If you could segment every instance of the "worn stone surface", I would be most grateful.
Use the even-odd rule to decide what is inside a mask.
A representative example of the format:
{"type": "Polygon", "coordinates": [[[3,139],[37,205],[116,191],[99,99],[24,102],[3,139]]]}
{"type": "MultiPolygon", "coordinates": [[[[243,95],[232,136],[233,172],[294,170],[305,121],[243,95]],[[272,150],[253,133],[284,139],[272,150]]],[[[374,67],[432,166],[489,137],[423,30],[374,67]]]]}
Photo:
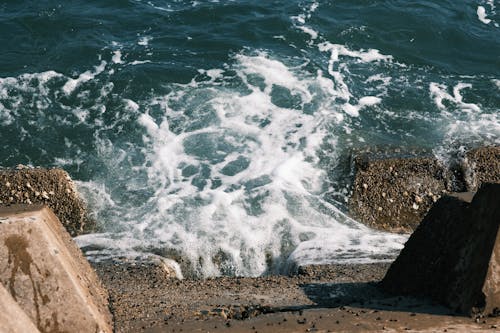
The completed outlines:
{"type": "MultiPolygon", "coordinates": [[[[362,222],[375,228],[396,232],[412,232],[431,207],[442,195],[465,191],[473,193],[484,183],[500,183],[500,147],[493,146],[471,149],[443,165],[433,156],[424,157],[406,156],[394,153],[397,157],[389,157],[391,152],[387,154],[377,153],[359,153],[354,159],[355,176],[352,188],[352,193],[349,203],[349,211],[352,216],[362,222]]],[[[458,196],[470,196],[470,194],[454,194],[458,196]]]]}
{"type": "Polygon", "coordinates": [[[5,204],[44,204],[50,207],[71,235],[75,236],[91,230],[95,227],[95,223],[86,213],[86,208],[84,203],[80,198],[70,177],[64,170],[58,169],[21,168],[17,169],[0,169],[0,205],[5,204]]]}
{"type": "Polygon", "coordinates": [[[462,166],[465,178],[465,183],[468,191],[476,191],[484,182],[495,183],[500,183],[500,146],[494,147],[484,147],[473,149],[467,152],[462,162],[462,166]]]}
{"type": "Polygon", "coordinates": [[[495,332],[500,325],[500,318],[483,318],[479,321],[466,317],[453,316],[448,309],[423,299],[387,295],[380,291],[373,282],[379,281],[384,276],[389,263],[328,265],[299,267],[296,275],[289,276],[237,277],[224,277],[204,279],[170,279],[158,278],[154,268],[146,265],[124,272],[123,267],[107,262],[93,263],[110,292],[116,332],[226,332],[237,333],[257,332],[261,333],[320,332],[403,332],[407,331],[430,332],[495,332]]]}
{"type": "Polygon", "coordinates": [[[429,157],[399,158],[372,160],[362,154],[355,161],[356,174],[353,186],[353,193],[350,199],[349,206],[350,213],[359,220],[375,228],[398,232],[407,232],[413,230],[420,222],[435,201],[439,199],[443,193],[447,192],[447,186],[445,177],[446,171],[436,159],[429,157]]]}
{"type": "Polygon", "coordinates": [[[0,283],[0,332],[5,333],[17,333],[22,332],[39,333],[39,331],[28,316],[24,312],[19,306],[6,289],[0,283]]]}
{"type": "Polygon", "coordinates": [[[107,304],[107,293],[102,287],[95,273],[69,235],[49,208],[39,205],[14,205],[0,208],[0,277],[0,281],[41,332],[112,332],[111,316],[107,304]]]}
{"type": "Polygon", "coordinates": [[[455,197],[443,197],[434,205],[425,218],[409,239],[399,256],[392,265],[381,283],[385,290],[397,294],[429,297],[461,313],[470,314],[480,313],[490,315],[500,315],[500,236],[499,232],[500,222],[500,184],[483,184],[470,204],[455,197]]]}

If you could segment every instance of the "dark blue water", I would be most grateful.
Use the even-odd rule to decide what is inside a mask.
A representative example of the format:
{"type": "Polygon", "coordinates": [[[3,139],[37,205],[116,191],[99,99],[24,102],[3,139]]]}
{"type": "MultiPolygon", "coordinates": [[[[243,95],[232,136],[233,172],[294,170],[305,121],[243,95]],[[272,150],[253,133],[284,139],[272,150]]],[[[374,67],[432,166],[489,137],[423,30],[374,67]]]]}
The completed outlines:
{"type": "Polygon", "coordinates": [[[349,190],[344,180],[350,176],[344,166],[352,149],[374,147],[424,148],[445,160],[463,147],[500,143],[500,4],[496,1],[145,1],[109,0],[103,1],[3,1],[0,5],[0,165],[61,166],[71,174],[100,224],[102,232],[78,239],[83,247],[92,246],[91,257],[175,252],[189,259],[198,273],[259,275],[269,269],[282,269],[291,262],[371,261],[392,257],[401,246],[404,237],[375,232],[344,216],[344,206],[349,190]]]}

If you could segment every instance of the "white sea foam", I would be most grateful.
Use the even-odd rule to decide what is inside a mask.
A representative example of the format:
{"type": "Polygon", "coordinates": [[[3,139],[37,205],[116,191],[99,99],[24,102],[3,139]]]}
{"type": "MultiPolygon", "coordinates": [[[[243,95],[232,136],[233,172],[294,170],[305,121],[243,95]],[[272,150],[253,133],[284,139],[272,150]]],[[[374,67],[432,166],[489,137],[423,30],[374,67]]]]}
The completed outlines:
{"type": "Polygon", "coordinates": [[[140,37],[137,43],[139,45],[144,46],[148,46],[150,41],[153,39],[151,36],[143,36],[141,37],[140,37]]]}
{"type": "MultiPolygon", "coordinates": [[[[148,201],[146,211],[139,209],[129,219],[140,215],[140,219],[126,221],[126,226],[117,227],[121,232],[97,235],[96,245],[90,235],[78,240],[82,246],[105,246],[106,250],[98,251],[94,255],[120,253],[140,248],[156,247],[173,248],[181,252],[193,263],[204,262],[196,268],[202,275],[218,275],[222,272],[246,275],[258,275],[269,269],[269,260],[273,261],[272,269],[285,269],[288,255],[294,261],[302,258],[307,261],[326,262],[355,260],[365,262],[392,255],[400,249],[406,237],[373,231],[348,218],[333,206],[323,201],[321,195],[325,189],[325,171],[319,167],[317,153],[325,142],[335,145],[335,140],[325,126],[332,123],[344,126],[342,113],[332,107],[338,92],[333,82],[320,71],[315,75],[302,72],[300,66],[291,66],[261,51],[253,54],[237,53],[229,70],[246,85],[247,93],[216,83],[229,73],[221,69],[199,70],[200,74],[210,77],[209,81],[194,80],[186,84],[176,84],[168,95],[154,98],[144,106],[146,112],[138,117],[138,122],[145,130],[144,143],[146,147],[148,186],[154,189],[154,194],[148,201]],[[195,129],[171,127],[185,111],[207,117],[204,126],[195,129]],[[298,108],[281,106],[276,100],[281,92],[297,98],[298,108]],[[154,117],[146,111],[159,106],[164,113],[162,118],[154,117]],[[227,260],[221,267],[212,259],[222,252],[227,260]],[[310,104],[316,105],[314,112],[306,113],[300,111],[310,104]],[[311,253],[312,248],[319,249],[314,257],[311,253]],[[117,240],[105,242],[109,236],[117,240]],[[327,253],[338,254],[328,258],[327,253]],[[206,176],[200,178],[203,169],[206,176]]],[[[359,97],[358,104],[360,108],[376,105],[380,100],[377,96],[359,97]]],[[[126,102],[132,109],[137,110],[136,103],[126,102]]],[[[113,208],[113,202],[101,204],[113,208]]],[[[117,219],[113,223],[124,223],[117,219]]]]}
{"type": "Polygon", "coordinates": [[[120,50],[115,50],[112,57],[112,62],[116,64],[122,64],[123,62],[122,58],[122,54],[120,50]]]}
{"type": "Polygon", "coordinates": [[[478,18],[481,22],[485,24],[489,24],[491,21],[491,19],[488,19],[486,13],[485,7],[481,6],[478,6],[477,9],[477,14],[478,18]]]}
{"type": "Polygon", "coordinates": [[[314,30],[308,27],[304,26],[299,26],[299,30],[300,29],[309,35],[310,35],[313,40],[318,38],[318,33],[314,30]]]}
{"type": "Polygon", "coordinates": [[[151,61],[150,60],[146,60],[140,61],[137,60],[130,62],[129,65],[135,65],[133,66],[137,65],[149,63],[151,63],[151,61]]]}
{"type": "Polygon", "coordinates": [[[500,144],[500,115],[497,111],[489,112],[483,112],[482,106],[478,104],[470,103],[465,102],[462,93],[462,89],[473,89],[472,84],[468,83],[459,82],[452,87],[452,94],[449,93],[449,88],[446,84],[431,83],[429,87],[430,95],[436,106],[440,109],[443,118],[439,121],[444,121],[445,126],[442,130],[444,134],[443,142],[434,149],[435,154],[445,160],[447,160],[457,146],[467,142],[469,145],[480,144],[500,144]],[[460,110],[461,114],[456,113],[460,110]]]}
{"type": "Polygon", "coordinates": [[[467,103],[463,101],[463,97],[460,90],[471,88],[471,84],[459,83],[453,87],[453,95],[448,93],[448,87],[445,85],[432,82],[429,86],[430,95],[437,107],[443,111],[448,111],[448,108],[444,105],[444,101],[450,102],[457,106],[459,109],[465,112],[478,112],[481,110],[480,106],[473,103],[467,103]]]}
{"type": "Polygon", "coordinates": [[[105,61],[101,61],[101,64],[95,67],[93,71],[90,71],[90,70],[80,74],[77,79],[69,79],[62,88],[63,92],[67,95],[71,94],[80,84],[87,82],[95,78],[95,76],[101,74],[105,69],[107,63],[105,61]]]}

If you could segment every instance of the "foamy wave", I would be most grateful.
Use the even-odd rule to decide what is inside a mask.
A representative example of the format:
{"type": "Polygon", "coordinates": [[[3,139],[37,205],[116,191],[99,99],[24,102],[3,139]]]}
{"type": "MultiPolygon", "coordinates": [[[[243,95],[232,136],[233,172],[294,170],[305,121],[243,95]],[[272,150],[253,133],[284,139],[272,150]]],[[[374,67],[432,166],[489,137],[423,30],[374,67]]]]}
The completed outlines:
{"type": "Polygon", "coordinates": [[[62,88],[63,92],[67,95],[71,94],[80,84],[93,80],[96,76],[100,74],[105,70],[107,62],[103,61],[102,61],[100,65],[96,66],[93,71],[90,71],[90,70],[80,74],[77,79],[70,79],[66,82],[62,88]]]}
{"type": "MultiPolygon", "coordinates": [[[[185,84],[172,85],[170,94],[155,97],[139,107],[136,102],[125,101],[132,110],[146,110],[137,120],[147,134],[143,137],[146,159],[143,170],[147,173],[147,187],[151,189],[151,197],[125,221],[115,218],[113,224],[114,234],[97,234],[95,247],[105,243],[108,254],[152,248],[175,249],[191,262],[198,273],[206,276],[222,274],[259,275],[267,271],[284,269],[289,255],[293,259],[304,258],[312,262],[310,247],[321,248],[335,252],[355,243],[360,246],[345,251],[355,252],[357,261],[369,261],[379,259],[374,253],[391,255],[400,248],[406,237],[376,232],[362,226],[322,199],[328,177],[319,164],[318,152],[325,143],[335,144],[335,138],[328,129],[333,124],[344,129],[342,108],[335,107],[335,100],[339,93],[333,81],[319,72],[313,75],[303,71],[300,63],[287,64],[263,51],[235,54],[233,64],[227,69],[199,70],[200,76],[185,84]],[[105,237],[118,237],[117,241],[104,242],[105,237]],[[127,248],[123,239],[133,239],[127,248]],[[158,108],[164,114],[158,118],[158,108]],[[374,245],[376,237],[380,246],[374,245]]],[[[366,96],[358,99],[359,108],[380,104],[380,97],[366,96]]],[[[92,236],[86,236],[80,243],[91,247],[92,236]]],[[[346,56],[364,57],[364,53],[347,52],[346,56]]],[[[336,255],[330,261],[349,259],[345,256],[336,255]]],[[[325,260],[320,251],[315,255],[321,263],[325,260]]],[[[114,207],[111,200],[99,207],[114,207]]],[[[107,197],[86,191],[92,197],[107,197]]],[[[91,189],[96,186],[82,185],[91,189]]]]}

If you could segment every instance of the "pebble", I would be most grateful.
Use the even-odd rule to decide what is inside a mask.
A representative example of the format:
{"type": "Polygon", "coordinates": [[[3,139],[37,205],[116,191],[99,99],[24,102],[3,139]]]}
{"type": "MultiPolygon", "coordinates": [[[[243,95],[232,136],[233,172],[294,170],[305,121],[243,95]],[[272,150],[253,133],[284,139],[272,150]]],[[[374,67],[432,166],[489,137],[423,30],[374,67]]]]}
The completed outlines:
{"type": "Polygon", "coordinates": [[[10,189],[11,183],[7,181],[5,184],[5,185],[8,189],[9,187],[10,189]]]}
{"type": "Polygon", "coordinates": [[[413,203],[412,207],[414,210],[418,210],[419,209],[419,205],[418,205],[415,203],[413,203]]]}
{"type": "Polygon", "coordinates": [[[365,190],[369,187],[368,186],[366,183],[362,183],[364,184],[362,185],[365,190]]]}
{"type": "Polygon", "coordinates": [[[415,202],[417,203],[421,203],[423,201],[421,197],[417,195],[415,197],[415,202]]]}
{"type": "Polygon", "coordinates": [[[383,208],[379,206],[378,209],[379,212],[383,211],[383,208]]]}

